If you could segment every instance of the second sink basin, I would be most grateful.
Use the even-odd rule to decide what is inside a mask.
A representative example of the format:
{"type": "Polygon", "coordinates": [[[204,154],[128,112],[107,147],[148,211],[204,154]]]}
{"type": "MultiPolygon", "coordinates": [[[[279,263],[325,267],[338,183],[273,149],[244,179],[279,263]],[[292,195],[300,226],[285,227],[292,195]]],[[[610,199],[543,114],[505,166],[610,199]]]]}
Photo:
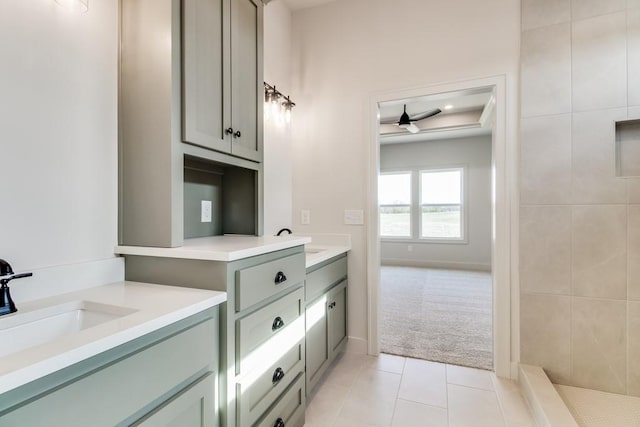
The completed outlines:
{"type": "Polygon", "coordinates": [[[0,348],[0,357],[15,353],[25,349],[49,342],[54,340],[106,322],[120,318],[133,313],[138,310],[125,307],[103,304],[90,301],[80,300],[52,306],[32,311],[28,311],[23,313],[19,312],[4,319],[0,318],[0,340],[3,344],[0,348]]]}

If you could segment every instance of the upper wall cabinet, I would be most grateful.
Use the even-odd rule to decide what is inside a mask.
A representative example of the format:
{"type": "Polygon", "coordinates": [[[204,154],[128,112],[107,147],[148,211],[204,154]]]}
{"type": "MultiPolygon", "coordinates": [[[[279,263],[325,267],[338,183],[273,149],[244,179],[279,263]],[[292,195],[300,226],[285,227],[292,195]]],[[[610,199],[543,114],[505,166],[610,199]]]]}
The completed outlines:
{"type": "Polygon", "coordinates": [[[263,6],[259,0],[183,0],[183,106],[183,141],[257,162],[262,160],[262,41],[263,6]]]}
{"type": "Polygon", "coordinates": [[[124,245],[169,247],[182,246],[185,238],[224,234],[262,234],[262,32],[263,4],[258,0],[121,0],[119,122],[119,244],[124,245]],[[202,219],[202,201],[209,201],[212,219],[202,219]]]}

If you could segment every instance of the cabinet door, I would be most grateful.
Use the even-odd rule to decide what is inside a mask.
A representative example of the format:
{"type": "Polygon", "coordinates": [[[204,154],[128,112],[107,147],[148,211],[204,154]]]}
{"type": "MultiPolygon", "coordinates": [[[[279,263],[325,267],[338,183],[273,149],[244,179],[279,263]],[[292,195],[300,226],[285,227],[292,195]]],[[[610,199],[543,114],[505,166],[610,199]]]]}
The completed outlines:
{"type": "Polygon", "coordinates": [[[215,375],[211,374],[188,387],[166,402],[132,426],[141,427],[213,427],[216,425],[215,400],[215,375]]]}
{"type": "Polygon", "coordinates": [[[329,347],[330,359],[332,359],[339,350],[341,345],[345,340],[347,336],[347,309],[346,305],[347,301],[346,279],[330,291],[328,295],[329,306],[329,311],[328,315],[329,321],[329,347]]]}
{"type": "Polygon", "coordinates": [[[183,141],[224,152],[231,152],[231,136],[226,135],[225,130],[231,123],[230,113],[231,103],[230,91],[229,16],[229,0],[183,0],[183,141]]]}
{"type": "Polygon", "coordinates": [[[330,355],[328,341],[328,304],[327,295],[325,294],[307,306],[306,311],[306,369],[307,391],[310,392],[318,381],[327,366],[330,355]]]}
{"type": "Polygon", "coordinates": [[[232,139],[232,146],[231,150],[233,155],[256,161],[262,161],[262,118],[263,95],[262,48],[262,36],[263,6],[261,0],[231,0],[231,31],[232,119],[232,127],[235,133],[232,139]]]}

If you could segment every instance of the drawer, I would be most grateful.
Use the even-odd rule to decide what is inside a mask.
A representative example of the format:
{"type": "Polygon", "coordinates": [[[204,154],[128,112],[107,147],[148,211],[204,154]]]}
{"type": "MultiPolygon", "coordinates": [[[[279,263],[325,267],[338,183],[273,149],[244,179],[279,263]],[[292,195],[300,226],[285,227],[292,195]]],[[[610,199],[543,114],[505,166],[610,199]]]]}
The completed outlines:
{"type": "Polygon", "coordinates": [[[260,422],[255,425],[258,427],[301,427],[304,425],[305,399],[305,383],[304,374],[300,374],[299,378],[295,382],[286,392],[274,406],[263,418],[260,422]]]}
{"type": "Polygon", "coordinates": [[[304,337],[304,305],[303,301],[304,295],[303,288],[299,288],[250,315],[237,321],[236,335],[236,373],[239,374],[255,368],[281,346],[291,345],[304,337]]]}
{"type": "MultiPolygon", "coordinates": [[[[266,368],[257,368],[252,371],[237,384],[238,417],[240,426],[251,425],[267,410],[297,377],[304,369],[304,340],[300,340],[288,350],[281,350],[285,353],[266,368]]],[[[264,363],[270,363],[268,359],[264,363]]],[[[278,356],[277,352],[274,357],[278,356]]]]}
{"type": "Polygon", "coordinates": [[[271,296],[302,282],[305,278],[305,257],[304,253],[300,253],[236,271],[236,279],[235,288],[236,300],[235,307],[236,311],[241,311],[271,296]]]}
{"type": "Polygon", "coordinates": [[[305,300],[310,302],[325,292],[327,289],[347,276],[347,257],[345,256],[331,263],[311,272],[306,276],[305,289],[305,300]]]}

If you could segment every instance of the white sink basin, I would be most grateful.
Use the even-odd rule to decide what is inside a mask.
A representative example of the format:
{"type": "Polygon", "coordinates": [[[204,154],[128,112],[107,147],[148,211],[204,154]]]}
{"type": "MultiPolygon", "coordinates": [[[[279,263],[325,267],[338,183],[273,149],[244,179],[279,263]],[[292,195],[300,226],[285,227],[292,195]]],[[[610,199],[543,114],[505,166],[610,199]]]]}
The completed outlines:
{"type": "Polygon", "coordinates": [[[120,318],[138,311],[130,308],[79,300],[22,313],[19,311],[15,314],[5,318],[0,318],[0,342],[4,343],[0,348],[0,357],[15,353],[25,349],[49,342],[94,326],[120,318]]]}

